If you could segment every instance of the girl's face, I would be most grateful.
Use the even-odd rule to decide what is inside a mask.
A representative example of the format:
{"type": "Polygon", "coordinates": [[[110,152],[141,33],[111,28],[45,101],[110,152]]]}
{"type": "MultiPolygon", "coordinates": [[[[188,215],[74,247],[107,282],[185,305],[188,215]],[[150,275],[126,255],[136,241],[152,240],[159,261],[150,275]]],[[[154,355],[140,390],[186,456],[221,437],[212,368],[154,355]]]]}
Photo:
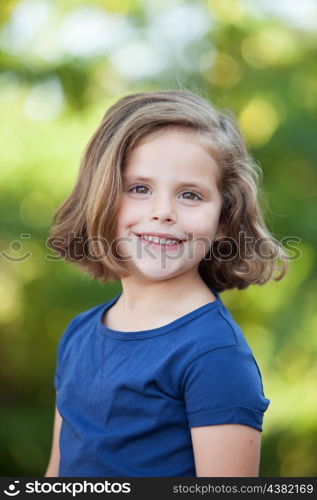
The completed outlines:
{"type": "Polygon", "coordinates": [[[116,248],[127,269],[133,274],[150,281],[166,279],[178,276],[184,273],[197,272],[199,264],[209,250],[217,231],[221,208],[221,195],[217,187],[218,167],[206,143],[195,134],[177,129],[172,129],[146,139],[132,151],[123,176],[123,189],[118,217],[116,240],[116,248]],[[147,239],[151,236],[157,238],[153,243],[147,239]]]}

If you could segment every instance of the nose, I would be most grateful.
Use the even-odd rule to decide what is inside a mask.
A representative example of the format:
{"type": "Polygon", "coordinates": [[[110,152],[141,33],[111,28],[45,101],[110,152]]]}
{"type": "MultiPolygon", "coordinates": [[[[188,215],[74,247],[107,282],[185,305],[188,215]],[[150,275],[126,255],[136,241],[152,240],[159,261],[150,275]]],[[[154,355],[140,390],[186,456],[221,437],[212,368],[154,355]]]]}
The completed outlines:
{"type": "Polygon", "coordinates": [[[176,214],[173,205],[172,201],[167,197],[162,197],[164,196],[159,197],[157,196],[153,201],[151,212],[151,219],[155,220],[159,220],[167,222],[174,222],[176,219],[176,214]]]}

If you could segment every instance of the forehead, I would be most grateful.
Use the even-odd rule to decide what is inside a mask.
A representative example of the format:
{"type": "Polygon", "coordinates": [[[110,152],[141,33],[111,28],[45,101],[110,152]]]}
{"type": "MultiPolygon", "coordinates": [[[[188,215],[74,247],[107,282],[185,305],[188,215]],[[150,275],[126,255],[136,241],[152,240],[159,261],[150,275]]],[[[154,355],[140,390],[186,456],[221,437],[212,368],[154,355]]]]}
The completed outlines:
{"type": "Polygon", "coordinates": [[[153,134],[144,138],[133,150],[130,154],[124,172],[124,178],[129,178],[132,176],[153,176],[159,179],[185,180],[188,175],[191,180],[200,178],[209,183],[213,184],[218,182],[220,174],[217,162],[216,152],[213,150],[211,141],[207,136],[195,131],[189,131],[182,129],[165,129],[157,133],[153,134]]]}

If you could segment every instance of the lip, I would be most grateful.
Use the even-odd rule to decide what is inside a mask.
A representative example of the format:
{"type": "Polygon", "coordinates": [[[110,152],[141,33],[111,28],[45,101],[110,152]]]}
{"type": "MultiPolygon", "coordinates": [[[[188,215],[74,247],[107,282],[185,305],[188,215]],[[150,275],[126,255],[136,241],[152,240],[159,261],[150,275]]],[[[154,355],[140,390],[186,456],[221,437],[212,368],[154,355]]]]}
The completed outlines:
{"type": "Polygon", "coordinates": [[[150,236],[168,239],[177,240],[182,241],[180,242],[186,241],[186,239],[178,237],[169,233],[151,232],[147,233],[133,233],[137,236],[142,238],[144,236],[150,236]]]}
{"type": "Polygon", "coordinates": [[[148,246],[150,248],[159,248],[166,251],[171,250],[179,249],[182,244],[183,244],[185,240],[180,240],[182,239],[164,235],[163,237],[162,233],[134,233],[137,237],[143,244],[148,246]],[[143,235],[153,236],[163,238],[170,239],[179,240],[179,242],[175,244],[161,244],[156,242],[152,242],[148,240],[143,239],[143,235]]]}

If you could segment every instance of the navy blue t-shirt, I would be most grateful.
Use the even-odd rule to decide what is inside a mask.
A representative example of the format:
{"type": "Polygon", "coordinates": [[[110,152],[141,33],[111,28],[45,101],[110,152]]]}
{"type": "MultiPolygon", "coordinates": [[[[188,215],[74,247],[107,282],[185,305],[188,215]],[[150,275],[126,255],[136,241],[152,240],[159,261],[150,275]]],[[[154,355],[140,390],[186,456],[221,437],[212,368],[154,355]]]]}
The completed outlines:
{"type": "Polygon", "coordinates": [[[163,326],[148,330],[125,332],[110,329],[103,325],[103,314],[120,298],[121,292],[110,300],[77,315],[68,325],[59,342],[55,377],[56,403],[62,417],[59,477],[196,477],[190,427],[223,424],[242,424],[262,431],[263,414],[271,403],[264,395],[260,371],[245,337],[215,290],[211,289],[216,299],[163,326]]]}

